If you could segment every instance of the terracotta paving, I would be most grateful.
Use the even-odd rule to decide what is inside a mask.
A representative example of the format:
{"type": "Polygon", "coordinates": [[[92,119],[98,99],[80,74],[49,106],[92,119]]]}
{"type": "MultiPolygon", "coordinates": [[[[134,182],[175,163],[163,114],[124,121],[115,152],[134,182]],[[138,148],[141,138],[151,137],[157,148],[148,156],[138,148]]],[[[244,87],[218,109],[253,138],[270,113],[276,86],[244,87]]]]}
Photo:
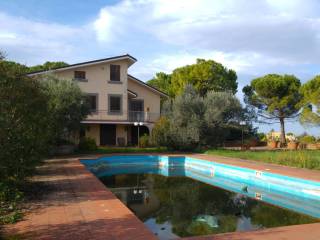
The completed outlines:
{"type": "Polygon", "coordinates": [[[69,239],[67,240],[93,239],[157,239],[130,210],[125,206],[94,176],[76,159],[56,159],[52,160],[48,160],[44,166],[39,169],[39,174],[34,180],[50,185],[51,192],[42,199],[34,203],[38,207],[25,216],[25,219],[13,225],[7,225],[4,231],[5,235],[16,235],[21,236],[25,239],[69,239]]]}
{"type": "MultiPolygon", "coordinates": [[[[47,160],[45,164],[39,168],[39,174],[35,177],[34,181],[45,184],[50,190],[45,196],[31,204],[36,207],[30,211],[26,215],[24,220],[12,225],[6,225],[4,231],[5,235],[20,235],[27,239],[66,239],[70,240],[75,239],[79,240],[84,239],[157,239],[130,210],[124,205],[93,175],[79,162],[77,158],[67,158],[65,159],[55,159],[47,160]]],[[[320,223],[315,224],[309,224],[274,228],[249,232],[239,232],[223,234],[219,234],[211,236],[188,238],[189,239],[206,239],[223,240],[230,239],[234,240],[265,239],[282,239],[299,240],[303,239],[320,240],[320,223]]],[[[249,168],[293,176],[318,181],[320,181],[320,175],[319,171],[314,171],[287,167],[270,164],[259,163],[252,161],[213,156],[198,154],[189,155],[197,158],[249,168]]],[[[87,157],[94,158],[99,157],[97,155],[87,157]]]]}

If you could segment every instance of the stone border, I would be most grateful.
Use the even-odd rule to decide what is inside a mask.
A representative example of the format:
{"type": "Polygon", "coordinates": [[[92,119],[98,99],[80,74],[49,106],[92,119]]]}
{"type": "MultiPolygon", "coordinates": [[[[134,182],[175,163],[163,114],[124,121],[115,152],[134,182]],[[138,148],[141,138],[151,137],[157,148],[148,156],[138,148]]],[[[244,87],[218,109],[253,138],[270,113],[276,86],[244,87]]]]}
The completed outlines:
{"type": "MultiPolygon", "coordinates": [[[[225,240],[229,239],[236,240],[275,240],[273,239],[290,240],[320,240],[320,223],[313,223],[311,224],[306,224],[286,226],[265,229],[247,232],[235,232],[218,234],[206,236],[199,236],[183,238],[181,239],[200,240],[207,240],[211,239],[218,240],[225,240]]],[[[98,156],[84,158],[87,159],[96,159],[104,156],[125,155],[152,155],[175,156],[187,156],[208,161],[212,161],[225,164],[262,171],[267,171],[271,173],[279,174],[293,177],[302,178],[307,180],[318,181],[320,182],[320,171],[316,170],[304,169],[279,165],[268,163],[264,163],[256,161],[232,158],[203,154],[167,154],[163,153],[159,154],[155,153],[140,153],[128,154],[119,153],[115,154],[102,154],[98,156]]]]}
{"type": "MultiPolygon", "coordinates": [[[[154,155],[176,156],[180,155],[242,167],[302,178],[316,181],[320,181],[320,176],[319,171],[315,171],[268,164],[253,161],[229,158],[200,154],[162,154],[148,153],[126,154],[121,153],[117,154],[85,155],[77,157],[70,157],[47,160],[45,164],[39,168],[40,174],[35,177],[35,181],[44,182],[53,189],[44,199],[39,199],[37,207],[31,211],[27,213],[24,220],[12,225],[4,225],[4,231],[5,235],[21,235],[26,239],[55,239],[59,240],[104,239],[156,239],[155,235],[107,188],[90,172],[86,168],[79,160],[84,158],[89,159],[94,159],[102,156],[119,155],[139,155],[143,154],[154,155]]],[[[282,239],[299,240],[304,239],[316,240],[320,239],[320,223],[287,226],[254,231],[250,232],[236,232],[204,236],[185,238],[188,239],[207,239],[224,240],[228,239],[239,240],[261,239],[265,240],[270,239],[282,239]]]]}

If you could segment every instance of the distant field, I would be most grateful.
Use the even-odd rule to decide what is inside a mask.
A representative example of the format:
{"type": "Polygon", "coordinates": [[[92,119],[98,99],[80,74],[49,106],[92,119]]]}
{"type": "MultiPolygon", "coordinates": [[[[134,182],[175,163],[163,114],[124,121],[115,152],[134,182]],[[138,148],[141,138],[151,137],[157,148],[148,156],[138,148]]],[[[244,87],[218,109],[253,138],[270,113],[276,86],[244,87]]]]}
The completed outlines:
{"type": "Polygon", "coordinates": [[[310,150],[288,151],[248,151],[226,150],[218,150],[214,149],[203,152],[210,155],[217,155],[221,156],[237,158],[246,159],[282,165],[304,168],[320,170],[320,150],[310,150]]]}

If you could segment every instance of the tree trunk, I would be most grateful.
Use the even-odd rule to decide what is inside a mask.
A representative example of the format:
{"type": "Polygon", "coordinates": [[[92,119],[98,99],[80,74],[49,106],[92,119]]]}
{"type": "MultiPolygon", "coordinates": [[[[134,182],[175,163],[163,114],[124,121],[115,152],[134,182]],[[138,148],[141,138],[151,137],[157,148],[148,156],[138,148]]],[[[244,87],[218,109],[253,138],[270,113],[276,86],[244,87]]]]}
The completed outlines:
{"type": "Polygon", "coordinates": [[[284,118],[282,117],[280,117],[281,132],[280,139],[281,147],[283,147],[286,143],[285,131],[284,122],[284,118]]]}

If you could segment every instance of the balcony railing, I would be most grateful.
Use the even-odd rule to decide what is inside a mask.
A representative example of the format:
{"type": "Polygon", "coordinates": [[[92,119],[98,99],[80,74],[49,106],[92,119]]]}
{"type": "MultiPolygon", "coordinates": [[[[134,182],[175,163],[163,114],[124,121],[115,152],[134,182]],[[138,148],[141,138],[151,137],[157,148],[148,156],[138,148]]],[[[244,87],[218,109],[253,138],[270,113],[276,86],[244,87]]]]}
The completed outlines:
{"type": "Polygon", "coordinates": [[[150,122],[152,123],[157,121],[160,117],[160,113],[147,112],[141,111],[136,111],[118,112],[120,113],[114,112],[108,112],[108,110],[99,110],[91,112],[91,114],[87,116],[86,120],[99,120],[114,121],[118,121],[139,122],[150,122]]]}

